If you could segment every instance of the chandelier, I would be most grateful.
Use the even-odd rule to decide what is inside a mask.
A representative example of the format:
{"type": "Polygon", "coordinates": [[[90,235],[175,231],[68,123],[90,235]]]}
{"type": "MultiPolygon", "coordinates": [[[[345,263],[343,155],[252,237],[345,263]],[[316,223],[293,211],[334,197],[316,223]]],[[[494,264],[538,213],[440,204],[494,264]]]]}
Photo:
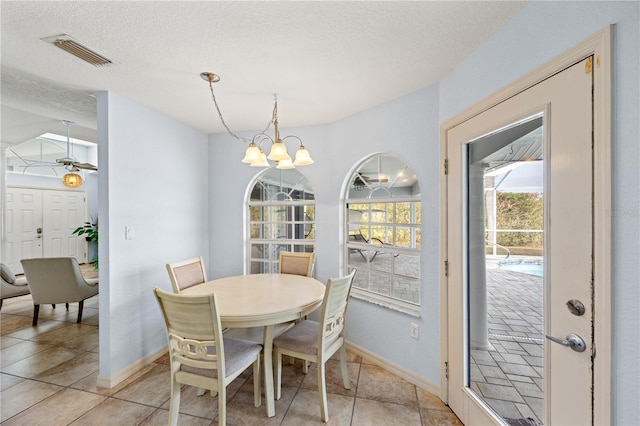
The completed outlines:
{"type": "Polygon", "coordinates": [[[278,118],[277,95],[274,95],[274,105],[271,119],[263,131],[255,135],[251,140],[239,136],[230,130],[223,117],[215,96],[213,89],[213,83],[220,81],[220,77],[214,73],[204,72],[199,75],[206,81],[209,82],[210,90],[215,107],[221,122],[229,134],[236,139],[244,143],[249,143],[242,162],[246,163],[253,167],[270,167],[271,165],[268,160],[275,161],[277,169],[291,169],[297,166],[305,166],[314,163],[308,151],[304,146],[301,139],[294,135],[289,135],[281,139],[278,126],[278,118]],[[284,141],[290,138],[296,139],[300,144],[296,152],[294,161],[287,151],[284,141]],[[271,149],[267,157],[261,145],[266,142],[271,144],[271,149]],[[266,134],[272,123],[274,127],[274,138],[266,134]]]}

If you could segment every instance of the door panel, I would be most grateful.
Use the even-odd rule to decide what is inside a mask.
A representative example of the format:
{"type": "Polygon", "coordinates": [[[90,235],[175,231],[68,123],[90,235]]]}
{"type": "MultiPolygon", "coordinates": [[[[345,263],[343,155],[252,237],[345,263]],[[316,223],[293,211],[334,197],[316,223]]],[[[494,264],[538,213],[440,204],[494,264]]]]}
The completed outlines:
{"type": "Polygon", "coordinates": [[[8,256],[7,263],[14,273],[19,274],[23,272],[20,260],[24,258],[42,257],[42,194],[41,190],[31,189],[23,189],[16,191],[12,188],[8,188],[7,193],[7,240],[8,256]]]}
{"type": "Polygon", "coordinates": [[[85,242],[83,238],[71,233],[84,222],[85,212],[84,194],[80,192],[64,191],[44,191],[43,196],[43,210],[48,213],[43,216],[43,226],[46,231],[43,240],[43,251],[47,257],[51,256],[76,257],[79,263],[85,262],[84,253],[85,242]]]}
{"type": "Polygon", "coordinates": [[[584,338],[587,350],[579,352],[548,340],[544,342],[544,424],[591,424],[592,408],[591,338],[594,316],[591,310],[592,244],[593,217],[592,202],[592,75],[583,61],[447,131],[446,146],[449,169],[447,180],[447,257],[449,261],[448,295],[449,357],[449,404],[465,424],[481,424],[498,423],[497,417],[469,387],[470,368],[469,363],[469,296],[468,279],[471,254],[468,243],[470,229],[467,215],[469,200],[466,184],[469,172],[466,166],[468,143],[535,114],[543,114],[545,173],[544,203],[545,207],[544,232],[545,272],[544,281],[544,333],[563,339],[571,332],[584,338]],[[579,316],[572,314],[565,303],[573,298],[583,302],[587,312],[579,316]]]}
{"type": "Polygon", "coordinates": [[[592,362],[591,358],[593,313],[591,309],[592,305],[593,250],[592,173],[593,162],[592,151],[592,74],[585,73],[585,66],[582,62],[555,77],[554,87],[567,89],[566,106],[552,110],[552,120],[568,124],[552,126],[551,142],[549,148],[549,174],[547,189],[547,209],[545,244],[548,255],[547,269],[549,276],[545,289],[547,293],[545,318],[546,334],[564,339],[569,333],[575,333],[585,341],[587,349],[583,352],[577,352],[547,339],[545,347],[547,377],[548,409],[552,424],[591,424],[592,406],[591,394],[592,380],[592,362]],[[571,313],[566,304],[571,299],[581,300],[587,312],[579,316],[571,313]]]}

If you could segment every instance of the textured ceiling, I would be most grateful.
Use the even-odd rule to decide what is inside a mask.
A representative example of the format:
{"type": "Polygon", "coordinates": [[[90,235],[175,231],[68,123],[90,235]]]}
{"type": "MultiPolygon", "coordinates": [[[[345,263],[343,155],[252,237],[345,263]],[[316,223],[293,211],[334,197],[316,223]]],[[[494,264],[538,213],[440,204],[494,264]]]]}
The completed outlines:
{"type": "Polygon", "coordinates": [[[283,128],[332,122],[435,83],[521,9],[523,2],[484,1],[344,2],[307,2],[101,1],[2,1],[0,5],[1,25],[2,143],[15,144],[47,131],[65,134],[62,118],[77,122],[72,137],[95,141],[96,117],[95,92],[109,90],[208,133],[224,131],[214,109],[207,83],[199,77],[200,72],[211,71],[222,76],[214,88],[227,124],[234,130],[262,129],[270,119],[274,92],[279,96],[279,121],[283,128]],[[96,68],[40,39],[65,33],[115,63],[106,67],[96,68]]]}

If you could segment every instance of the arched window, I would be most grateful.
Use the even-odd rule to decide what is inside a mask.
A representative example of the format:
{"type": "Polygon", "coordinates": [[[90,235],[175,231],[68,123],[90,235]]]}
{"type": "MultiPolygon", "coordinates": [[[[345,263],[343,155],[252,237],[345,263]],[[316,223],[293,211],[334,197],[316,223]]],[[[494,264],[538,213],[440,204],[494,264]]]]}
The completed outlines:
{"type": "Polygon", "coordinates": [[[421,205],[421,191],[415,174],[403,161],[386,154],[376,154],[362,162],[350,177],[345,200],[346,265],[358,268],[352,293],[356,297],[414,315],[419,315],[420,297],[421,205]]]}
{"type": "Polygon", "coordinates": [[[295,169],[281,169],[271,168],[264,171],[256,177],[250,192],[247,204],[248,211],[247,215],[248,245],[247,268],[250,273],[276,273],[279,269],[279,251],[313,252],[315,248],[315,195],[307,179],[295,169]]]}

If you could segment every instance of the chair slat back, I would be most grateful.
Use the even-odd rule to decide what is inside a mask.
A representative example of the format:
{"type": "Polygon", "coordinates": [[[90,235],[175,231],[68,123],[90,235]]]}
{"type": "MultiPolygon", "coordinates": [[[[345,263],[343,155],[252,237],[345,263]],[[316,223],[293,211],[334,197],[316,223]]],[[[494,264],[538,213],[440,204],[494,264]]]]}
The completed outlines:
{"type": "Polygon", "coordinates": [[[320,316],[321,329],[323,332],[318,334],[318,348],[325,347],[344,335],[344,330],[346,319],[346,313],[354,276],[357,270],[355,267],[350,274],[344,277],[329,279],[326,288],[320,316]]]}
{"type": "Polygon", "coordinates": [[[181,364],[190,366],[195,368],[210,369],[218,369],[218,359],[215,341],[206,341],[189,339],[185,339],[171,332],[169,336],[170,344],[171,358],[181,364]]]}
{"type": "Polygon", "coordinates": [[[175,263],[166,265],[172,284],[175,293],[179,293],[183,290],[198,284],[201,284],[207,281],[203,258],[199,257],[175,263]]]}
{"type": "Polygon", "coordinates": [[[224,353],[221,324],[214,295],[196,296],[174,294],[155,288],[154,293],[161,309],[169,337],[171,361],[198,368],[217,369],[224,373],[224,357],[218,357],[217,354],[224,353]]]}
{"type": "Polygon", "coordinates": [[[297,252],[279,252],[279,267],[280,273],[306,276],[310,277],[312,273],[312,270],[314,255],[313,253],[297,252]]]}

